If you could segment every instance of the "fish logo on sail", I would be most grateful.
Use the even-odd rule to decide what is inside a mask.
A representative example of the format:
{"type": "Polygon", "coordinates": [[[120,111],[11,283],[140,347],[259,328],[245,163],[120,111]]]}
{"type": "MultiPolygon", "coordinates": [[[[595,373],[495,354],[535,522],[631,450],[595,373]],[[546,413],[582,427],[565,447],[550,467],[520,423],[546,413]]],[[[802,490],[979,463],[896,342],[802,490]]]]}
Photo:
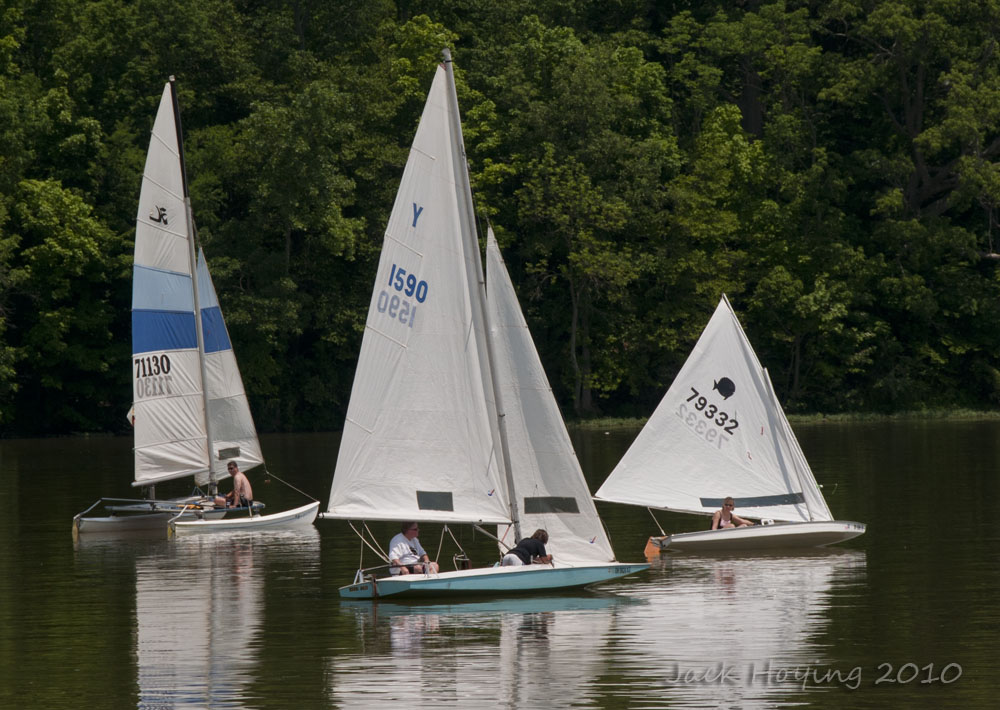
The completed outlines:
{"type": "Polygon", "coordinates": [[[724,399],[727,399],[735,393],[736,387],[732,380],[727,377],[723,377],[713,383],[713,389],[717,390],[724,399]]]}
{"type": "Polygon", "coordinates": [[[155,206],[149,215],[149,219],[154,222],[156,222],[168,225],[167,212],[166,208],[155,206]]]}
{"type": "Polygon", "coordinates": [[[495,489],[491,489],[487,494],[488,497],[492,497],[494,495],[495,489]]]}

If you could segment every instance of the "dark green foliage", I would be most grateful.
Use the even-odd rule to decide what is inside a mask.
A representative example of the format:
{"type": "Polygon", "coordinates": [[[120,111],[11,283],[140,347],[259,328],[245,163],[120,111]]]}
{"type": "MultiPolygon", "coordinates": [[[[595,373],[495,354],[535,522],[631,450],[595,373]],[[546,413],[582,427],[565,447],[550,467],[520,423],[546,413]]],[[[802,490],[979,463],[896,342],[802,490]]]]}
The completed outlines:
{"type": "Polygon", "coordinates": [[[121,429],[128,406],[130,269],[136,198],[153,115],[166,77],[178,78],[193,207],[258,423],[265,430],[341,427],[384,227],[440,49],[452,46],[477,209],[494,225],[557,397],[575,415],[648,415],[670,382],[724,291],[728,294],[786,406],[793,411],[884,411],[945,406],[994,407],[1000,400],[1000,63],[1000,0],[748,2],[377,0],[332,3],[278,0],[10,0],[0,11],[0,423],[3,433],[35,434],[121,429]]]}

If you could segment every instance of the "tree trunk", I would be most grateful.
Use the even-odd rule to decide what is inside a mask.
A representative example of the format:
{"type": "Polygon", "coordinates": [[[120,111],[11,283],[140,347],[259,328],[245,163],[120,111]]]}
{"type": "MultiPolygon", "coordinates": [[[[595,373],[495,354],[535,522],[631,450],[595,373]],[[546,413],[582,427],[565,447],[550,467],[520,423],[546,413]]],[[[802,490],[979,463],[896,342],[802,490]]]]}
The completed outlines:
{"type": "Polygon", "coordinates": [[[579,312],[579,306],[578,297],[572,277],[570,275],[569,282],[571,297],[571,321],[569,350],[571,363],[573,371],[573,410],[578,417],[581,413],[582,381],[580,368],[576,353],[579,312]]]}

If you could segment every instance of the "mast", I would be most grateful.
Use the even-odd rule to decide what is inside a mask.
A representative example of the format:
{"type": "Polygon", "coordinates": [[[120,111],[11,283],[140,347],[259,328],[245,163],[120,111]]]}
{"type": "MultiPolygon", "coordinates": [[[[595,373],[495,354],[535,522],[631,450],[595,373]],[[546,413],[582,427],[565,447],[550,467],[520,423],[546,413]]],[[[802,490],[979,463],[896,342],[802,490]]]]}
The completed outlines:
{"type": "Polygon", "coordinates": [[[175,82],[175,77],[171,74],[169,82],[175,122],[175,126],[182,180],[186,225],[188,232],[188,240],[189,260],[193,294],[196,334],[201,381],[202,407],[205,422],[206,440],[206,451],[209,487],[209,494],[216,494],[216,481],[212,464],[212,456],[213,442],[210,418],[208,414],[208,395],[206,386],[207,378],[202,316],[198,288],[197,260],[195,245],[195,230],[187,177],[183,143],[183,135],[179,105],[175,82]]]}
{"type": "Polygon", "coordinates": [[[442,53],[447,76],[453,129],[453,146],[460,161],[456,174],[458,181],[458,204],[463,226],[463,236],[469,254],[475,256],[476,297],[485,331],[485,344],[500,442],[500,451],[510,506],[510,515],[514,528],[515,542],[521,540],[521,534],[517,498],[511,467],[503,404],[494,364],[495,360],[489,313],[486,304],[485,281],[474,215],[474,207],[466,157],[451,54],[449,48],[443,48],[442,53]]]}

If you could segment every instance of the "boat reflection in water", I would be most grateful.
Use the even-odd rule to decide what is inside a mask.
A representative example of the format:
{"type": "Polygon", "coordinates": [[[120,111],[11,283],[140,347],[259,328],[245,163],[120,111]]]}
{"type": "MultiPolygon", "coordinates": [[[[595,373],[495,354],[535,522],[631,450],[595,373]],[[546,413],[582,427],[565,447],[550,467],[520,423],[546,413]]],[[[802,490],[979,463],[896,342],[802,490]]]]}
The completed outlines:
{"type": "Polygon", "coordinates": [[[706,557],[672,556],[655,560],[647,578],[614,588],[611,596],[524,598],[454,605],[341,602],[343,613],[355,615],[359,650],[329,660],[329,703],[344,707],[402,702],[408,707],[463,706],[538,708],[606,705],[609,698],[623,699],[631,707],[703,708],[708,707],[770,708],[801,703],[804,696],[850,688],[858,676],[835,652],[837,643],[830,619],[839,600],[849,600],[866,585],[866,553],[851,550],[823,549],[793,553],[706,557]]]}
{"type": "Polygon", "coordinates": [[[318,556],[319,536],[315,529],[300,532],[273,532],[266,534],[230,533],[182,538],[159,547],[155,553],[136,557],[136,652],[139,693],[138,708],[209,707],[247,707],[247,690],[258,668],[264,605],[264,572],[269,554],[298,554],[297,549],[305,546],[313,556],[318,556]]]}
{"type": "Polygon", "coordinates": [[[363,649],[360,654],[332,658],[330,703],[345,707],[401,702],[407,707],[462,706],[537,708],[565,707],[585,703],[598,692],[594,682],[603,673],[606,663],[603,649],[618,610],[640,603],[626,596],[589,594],[580,596],[528,597],[450,604],[410,604],[341,602],[343,612],[355,615],[363,649]]]}
{"type": "Polygon", "coordinates": [[[797,694],[856,687],[859,671],[828,656],[826,650],[836,645],[822,640],[829,631],[829,612],[837,599],[866,584],[866,559],[865,552],[833,549],[805,551],[796,553],[713,556],[669,556],[655,562],[648,583],[634,585],[630,591],[649,605],[624,610],[620,616],[614,668],[625,686],[618,690],[633,699],[647,697],[674,707],[714,707],[771,708],[784,701],[795,704],[797,694]]]}

